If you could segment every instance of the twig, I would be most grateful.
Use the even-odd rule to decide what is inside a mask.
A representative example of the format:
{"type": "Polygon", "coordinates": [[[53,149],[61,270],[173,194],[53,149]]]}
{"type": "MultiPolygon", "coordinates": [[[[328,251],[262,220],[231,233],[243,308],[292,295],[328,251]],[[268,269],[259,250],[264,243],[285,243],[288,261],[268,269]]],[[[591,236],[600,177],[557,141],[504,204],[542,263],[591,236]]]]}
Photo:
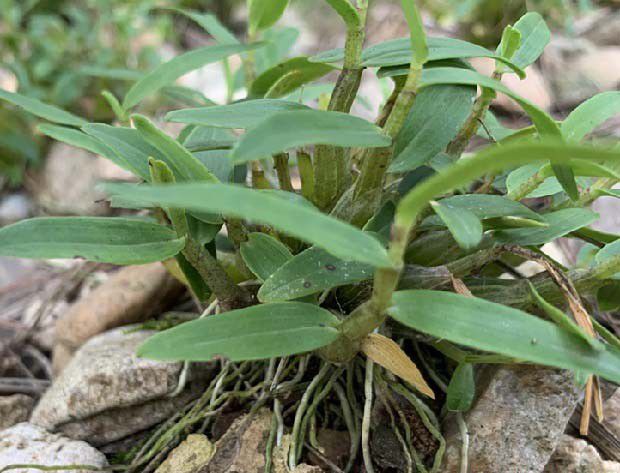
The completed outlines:
{"type": "Polygon", "coordinates": [[[0,394],[8,394],[19,393],[40,395],[51,385],[50,381],[37,379],[23,378],[12,378],[9,377],[5,378],[0,378],[0,394]]]}
{"type": "Polygon", "coordinates": [[[369,436],[371,416],[373,395],[373,375],[374,363],[368,358],[366,361],[366,370],[364,388],[365,398],[363,415],[361,437],[363,461],[367,473],[374,473],[374,468],[372,463],[372,459],[369,442],[369,436]]]}

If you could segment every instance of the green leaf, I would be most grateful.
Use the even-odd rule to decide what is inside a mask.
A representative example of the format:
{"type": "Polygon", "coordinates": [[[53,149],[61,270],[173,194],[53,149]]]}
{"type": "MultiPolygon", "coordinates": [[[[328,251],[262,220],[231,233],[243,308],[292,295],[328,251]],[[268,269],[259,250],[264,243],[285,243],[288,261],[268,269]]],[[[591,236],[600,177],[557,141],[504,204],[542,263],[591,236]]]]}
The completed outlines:
{"type": "Polygon", "coordinates": [[[82,118],[52,105],[47,104],[37,99],[28,97],[17,93],[10,92],[0,88],[0,100],[4,100],[23,109],[28,112],[36,116],[55,123],[76,126],[78,127],[86,124],[88,122],[82,118]]]}
{"type": "Polygon", "coordinates": [[[620,306],[620,282],[614,281],[612,284],[606,285],[600,288],[597,293],[597,299],[600,310],[605,311],[617,311],[620,306]]]}
{"type": "Polygon", "coordinates": [[[191,71],[233,55],[253,49],[260,46],[260,44],[245,45],[239,44],[228,44],[224,45],[209,46],[192,50],[176,57],[167,62],[162,64],[143,77],[130,88],[125,97],[123,103],[123,108],[127,110],[133,107],[148,96],[153,94],[162,88],[172,83],[180,77],[191,71]]]}
{"type": "Polygon", "coordinates": [[[329,65],[311,62],[304,56],[288,59],[266,70],[255,79],[250,88],[249,93],[249,97],[265,97],[276,98],[288,95],[303,85],[316,80],[324,76],[335,69],[329,65]]]}
{"type": "Polygon", "coordinates": [[[603,350],[604,348],[603,344],[585,332],[573,319],[558,308],[546,301],[538,292],[533,284],[528,280],[529,287],[534,297],[536,303],[554,323],[568,332],[570,332],[579,337],[586,343],[596,350],[603,350]]]}
{"type": "MultiPolygon", "coordinates": [[[[37,125],[37,130],[43,134],[58,141],[63,142],[75,147],[83,149],[95,154],[103,156],[117,163],[117,158],[113,151],[106,145],[99,140],[90,136],[83,132],[74,128],[67,127],[45,123],[37,125]]],[[[118,163],[122,167],[126,168],[126,161],[123,160],[118,163]]]]}
{"type": "Polygon", "coordinates": [[[217,178],[194,156],[182,145],[159,129],[145,117],[141,115],[134,114],[131,118],[136,128],[146,142],[159,150],[165,156],[162,160],[171,168],[178,180],[193,181],[201,180],[213,182],[217,182],[217,178]]]}
{"type": "Polygon", "coordinates": [[[99,140],[115,152],[115,158],[113,161],[131,172],[145,181],[150,181],[150,176],[148,166],[148,158],[152,157],[159,160],[166,161],[165,157],[159,150],[148,143],[136,129],[124,127],[115,127],[108,125],[95,123],[86,125],[82,129],[85,133],[99,140]]]}
{"type": "Polygon", "coordinates": [[[517,102],[531,118],[538,131],[541,135],[554,136],[560,136],[561,132],[555,120],[544,111],[529,101],[521,97],[510,89],[500,82],[489,77],[472,70],[459,68],[447,67],[438,67],[424,70],[422,74],[421,87],[426,87],[434,85],[443,84],[477,85],[503,93],[517,102]]]}
{"type": "Polygon", "coordinates": [[[167,227],[135,219],[87,217],[45,217],[26,220],[0,229],[0,255],[39,259],[62,258],[82,258],[93,261],[126,265],[147,263],[167,259],[178,253],[184,246],[184,238],[178,238],[175,232],[167,227]]]}
{"type": "Polygon", "coordinates": [[[416,6],[415,0],[402,0],[401,2],[404,14],[409,28],[410,34],[411,52],[412,50],[411,60],[414,64],[421,67],[422,65],[426,63],[429,57],[429,49],[427,44],[426,35],[422,19],[416,6]]]}
{"type": "MultiPolygon", "coordinates": [[[[620,254],[620,239],[619,239],[605,245],[596,255],[595,259],[596,263],[600,265],[605,263],[608,259],[617,258],[620,254]]],[[[610,276],[616,279],[618,278],[618,274],[610,276]]]]}
{"type": "Polygon", "coordinates": [[[498,47],[498,51],[501,56],[505,58],[510,60],[514,55],[519,48],[521,44],[521,34],[519,30],[515,28],[508,24],[505,28],[502,34],[500,45],[498,47]]]}
{"type": "Polygon", "coordinates": [[[570,141],[577,142],[581,141],[585,136],[607,120],[620,113],[620,92],[616,91],[611,91],[598,94],[582,103],[570,113],[561,126],[562,133],[565,138],[570,141]]]}
{"type": "Polygon", "coordinates": [[[208,361],[216,357],[223,357],[232,361],[257,360],[303,353],[323,347],[335,341],[340,334],[336,328],[339,322],[336,317],[326,310],[314,305],[295,302],[251,306],[253,307],[232,311],[188,322],[155,335],[146,341],[138,350],[138,356],[152,359],[171,361],[208,361]]]}
{"type": "Polygon", "coordinates": [[[598,214],[588,209],[578,208],[570,208],[542,215],[548,224],[548,227],[536,227],[509,229],[497,231],[494,236],[497,241],[504,243],[512,243],[527,246],[540,245],[549,242],[566,235],[571,232],[589,225],[598,219],[598,214]]]}
{"type": "Polygon", "coordinates": [[[235,163],[239,163],[264,158],[288,149],[302,146],[319,144],[346,147],[388,147],[391,143],[391,139],[382,133],[380,128],[360,118],[339,112],[314,110],[301,110],[276,113],[245,134],[233,150],[231,157],[235,163]]]}
{"type": "Polygon", "coordinates": [[[222,213],[223,215],[246,219],[271,226],[290,235],[320,247],[343,260],[364,262],[378,267],[389,266],[390,262],[386,251],[374,237],[350,225],[322,213],[310,206],[289,199],[288,193],[262,192],[233,185],[219,184],[180,184],[172,186],[127,186],[117,184],[105,186],[111,194],[168,206],[173,206],[198,211],[222,213]]]}
{"type": "MultiPolygon", "coordinates": [[[[438,37],[427,37],[428,57],[427,62],[438,61],[448,59],[465,59],[477,57],[485,57],[492,58],[505,64],[512,69],[521,77],[525,77],[524,71],[505,58],[481,46],[454,38],[438,37]]],[[[365,49],[362,54],[362,66],[367,67],[384,67],[406,65],[411,61],[411,43],[409,38],[401,38],[380,43],[365,49]]],[[[342,48],[321,53],[310,58],[311,62],[334,63],[342,61],[345,55],[342,48]]]]}
{"type": "Polygon", "coordinates": [[[249,11],[248,15],[249,19],[249,31],[254,32],[266,29],[274,25],[280,18],[288,5],[289,0],[249,0],[249,11]]]}
{"type": "Polygon", "coordinates": [[[481,222],[475,214],[464,208],[454,208],[447,204],[432,201],[431,205],[436,214],[442,219],[461,248],[468,250],[477,247],[481,242],[483,234],[483,230],[481,222]]]}
{"type": "Polygon", "coordinates": [[[259,291],[258,296],[262,302],[275,302],[296,299],[339,286],[371,279],[374,272],[373,266],[354,261],[343,261],[333,256],[320,248],[312,247],[296,255],[282,266],[267,279],[259,291]]]}
{"type": "Polygon", "coordinates": [[[167,121],[223,128],[235,128],[244,129],[254,127],[277,112],[297,110],[308,110],[309,108],[302,104],[289,101],[273,99],[254,99],[226,105],[185,109],[169,112],[166,116],[167,121]]]}
{"type": "Polygon", "coordinates": [[[455,137],[471,111],[476,92],[474,87],[455,86],[450,85],[428,87],[419,92],[401,130],[395,139],[394,156],[389,168],[389,172],[404,172],[412,170],[428,162],[439,153],[444,151],[451,140],[455,137]]]}
{"type": "Polygon", "coordinates": [[[440,200],[440,203],[458,209],[465,209],[471,212],[480,219],[486,219],[502,217],[519,217],[534,220],[545,221],[543,217],[519,202],[516,202],[506,197],[497,195],[477,194],[467,194],[465,195],[457,195],[440,200]]]}
{"type": "Polygon", "coordinates": [[[473,365],[469,363],[460,363],[454,371],[447,390],[446,406],[449,411],[458,412],[467,412],[471,407],[475,397],[475,385],[473,365]]]}
{"type": "Polygon", "coordinates": [[[201,27],[216,40],[219,44],[239,44],[240,42],[230,30],[220,22],[215,15],[202,13],[192,10],[177,8],[170,8],[170,9],[191,19],[201,27]]]}
{"type": "Polygon", "coordinates": [[[349,29],[353,29],[358,28],[361,24],[361,19],[357,11],[354,7],[349,0],[325,0],[340,16],[349,29]]]}
{"type": "Polygon", "coordinates": [[[580,145],[568,144],[559,140],[546,138],[536,142],[514,142],[499,146],[489,146],[475,155],[459,161],[418,184],[402,198],[399,203],[396,215],[396,221],[399,226],[407,227],[413,223],[421,210],[427,205],[429,201],[483,176],[489,173],[498,172],[518,166],[544,160],[562,163],[566,161],[566,155],[578,159],[600,162],[611,162],[620,161],[620,151],[580,145]]]}
{"type": "Polygon", "coordinates": [[[211,295],[211,290],[200,275],[194,266],[189,263],[181,251],[175,257],[182,272],[195,296],[201,301],[207,301],[211,295]]]}
{"type": "Polygon", "coordinates": [[[528,12],[515,23],[514,28],[520,32],[521,36],[521,40],[519,48],[512,57],[512,63],[523,69],[535,62],[540,56],[551,38],[551,33],[544,20],[540,14],[535,12],[528,12]]]}
{"type": "Polygon", "coordinates": [[[288,248],[282,243],[276,239],[263,233],[259,233],[255,232],[250,234],[247,241],[241,243],[240,253],[245,263],[252,272],[263,282],[267,279],[288,261],[293,257],[288,248]]]}
{"type": "Polygon", "coordinates": [[[607,346],[601,351],[594,350],[580,338],[550,322],[538,318],[516,309],[484,300],[441,291],[414,290],[397,292],[393,295],[393,305],[387,313],[401,323],[432,336],[477,349],[501,354],[521,360],[564,369],[581,370],[596,374],[614,382],[620,382],[620,351],[607,346]]]}

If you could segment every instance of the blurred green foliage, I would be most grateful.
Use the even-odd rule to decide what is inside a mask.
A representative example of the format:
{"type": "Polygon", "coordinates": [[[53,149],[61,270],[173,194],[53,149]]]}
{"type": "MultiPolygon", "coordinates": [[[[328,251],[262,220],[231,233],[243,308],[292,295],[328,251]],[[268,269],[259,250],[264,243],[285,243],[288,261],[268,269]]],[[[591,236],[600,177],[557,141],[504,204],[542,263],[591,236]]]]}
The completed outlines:
{"type": "MultiPolygon", "coordinates": [[[[148,70],[161,61],[157,50],[162,38],[171,30],[172,22],[168,15],[149,15],[149,11],[162,3],[156,0],[0,0],[0,71],[3,78],[2,87],[16,87],[16,91],[100,121],[112,120],[113,114],[99,93],[106,88],[121,97],[132,83],[127,80],[133,71],[148,70]]],[[[25,163],[37,161],[41,155],[43,142],[33,132],[34,121],[14,107],[3,104],[0,108],[0,171],[10,182],[19,183],[25,163]]]]}

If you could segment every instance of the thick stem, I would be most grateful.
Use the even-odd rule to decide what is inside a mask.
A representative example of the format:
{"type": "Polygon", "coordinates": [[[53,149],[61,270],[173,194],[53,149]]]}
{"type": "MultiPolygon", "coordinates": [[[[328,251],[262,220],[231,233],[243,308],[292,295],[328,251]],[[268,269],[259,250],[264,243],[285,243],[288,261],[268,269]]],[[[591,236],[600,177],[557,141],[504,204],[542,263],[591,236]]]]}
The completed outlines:
{"type": "Polygon", "coordinates": [[[274,162],[279,184],[280,189],[285,191],[294,192],[294,189],[291,182],[291,178],[289,168],[289,157],[287,153],[279,153],[274,156],[274,162]]]}
{"type": "MultiPolygon", "coordinates": [[[[348,26],[345,44],[345,54],[343,67],[338,78],[330,99],[328,110],[349,113],[360,86],[362,74],[361,57],[363,44],[365,37],[365,23],[367,11],[367,2],[362,2],[358,9],[360,20],[357,24],[348,26]]],[[[348,187],[351,179],[345,150],[340,147],[318,145],[315,150],[314,159],[314,175],[315,189],[313,195],[313,201],[321,210],[329,211],[348,187]]]]}

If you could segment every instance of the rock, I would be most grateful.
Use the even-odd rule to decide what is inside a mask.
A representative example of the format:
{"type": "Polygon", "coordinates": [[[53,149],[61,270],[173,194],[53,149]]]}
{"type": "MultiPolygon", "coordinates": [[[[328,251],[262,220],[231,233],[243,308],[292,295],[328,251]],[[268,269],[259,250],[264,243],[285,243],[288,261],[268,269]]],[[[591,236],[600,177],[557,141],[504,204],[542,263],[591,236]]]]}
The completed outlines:
{"type": "Polygon", "coordinates": [[[157,468],[156,473],[201,473],[207,468],[215,452],[215,447],[204,434],[192,434],[170,453],[165,461],[157,468]]]}
{"type": "Polygon", "coordinates": [[[273,473],[321,473],[323,470],[319,467],[314,465],[302,464],[296,465],[295,469],[291,471],[288,467],[288,456],[291,440],[291,436],[287,434],[283,436],[280,446],[274,446],[272,458],[272,469],[273,473]]]}
{"type": "Polygon", "coordinates": [[[617,389],[611,397],[604,402],[604,411],[605,415],[604,426],[612,433],[618,438],[620,438],[620,389],[617,389]]]}
{"type": "Polygon", "coordinates": [[[34,189],[38,201],[48,212],[56,214],[89,215],[106,215],[109,211],[108,203],[102,202],[105,194],[96,188],[100,178],[96,164],[96,155],[81,149],[73,147],[63,143],[54,143],[51,147],[34,189]]]}
{"type": "MultiPolygon", "coordinates": [[[[552,99],[550,90],[550,86],[547,81],[536,66],[531,66],[526,69],[526,78],[522,80],[514,73],[506,73],[502,78],[501,82],[516,93],[530,101],[544,110],[550,110],[552,103],[552,99]]],[[[492,104],[511,113],[523,113],[523,109],[514,101],[500,92],[492,104]]],[[[474,58],[470,60],[473,67],[479,72],[485,75],[491,75],[495,67],[495,61],[488,58],[474,58]]]]}
{"type": "Polygon", "coordinates": [[[142,331],[126,334],[126,328],[119,328],[94,337],[79,349],[71,361],[42,398],[32,414],[31,422],[51,430],[59,431],[74,439],[88,439],[91,444],[98,446],[115,441],[145,429],[162,421],[198,394],[199,387],[188,382],[188,388],[182,395],[171,398],[165,397],[176,389],[181,363],[167,363],[137,358],[136,348],[154,332],[142,331]]]}
{"type": "MultiPolygon", "coordinates": [[[[481,373],[478,380],[479,394],[472,409],[464,415],[469,433],[469,471],[477,473],[537,473],[542,472],[555,448],[580,397],[580,390],[576,387],[572,373],[534,366],[517,365],[513,366],[490,367],[481,373]]],[[[455,420],[449,416],[445,430],[447,447],[442,473],[456,473],[460,472],[460,460],[461,438],[455,420]]]]}
{"type": "Polygon", "coordinates": [[[587,39],[598,45],[620,45],[620,11],[613,11],[609,9],[598,9],[588,16],[594,17],[588,20],[589,24],[579,32],[579,36],[587,39]]]}
{"type": "Polygon", "coordinates": [[[28,196],[23,193],[16,193],[5,196],[0,203],[0,225],[5,225],[25,219],[32,213],[32,203],[28,196]]]}
{"type": "Polygon", "coordinates": [[[608,46],[598,47],[587,41],[556,37],[546,49],[541,60],[544,75],[551,84],[554,98],[553,102],[555,107],[559,109],[570,109],[596,94],[601,92],[615,89],[620,82],[620,46],[608,46]]]}
{"type": "Polygon", "coordinates": [[[149,264],[122,268],[94,290],[72,305],[68,311],[56,322],[56,343],[53,354],[53,369],[57,374],[64,368],[78,348],[92,337],[107,330],[124,325],[143,321],[162,311],[168,303],[179,295],[184,287],[169,274],[160,262],[149,264]]]}
{"type": "MultiPolygon", "coordinates": [[[[105,456],[85,442],[72,440],[62,436],[49,433],[40,427],[27,423],[20,423],[0,433],[0,470],[9,465],[24,464],[52,466],[69,465],[87,465],[99,469],[106,468],[108,464],[105,456]]],[[[41,470],[29,469],[10,470],[16,473],[37,473],[41,470]]],[[[72,470],[78,473],[92,472],[97,470],[72,470]]]]}
{"type": "Polygon", "coordinates": [[[574,438],[567,435],[563,435],[558,446],[549,463],[545,468],[544,473],[620,473],[620,463],[609,461],[604,461],[600,456],[596,449],[583,440],[574,438]]]}
{"type": "Polygon", "coordinates": [[[251,418],[246,414],[235,421],[224,435],[216,444],[216,452],[209,465],[208,473],[253,473],[264,470],[265,462],[265,449],[270,430],[272,413],[264,408],[257,411],[251,418]]]}
{"type": "Polygon", "coordinates": [[[18,423],[26,421],[29,417],[35,403],[31,397],[21,394],[16,394],[9,396],[0,396],[0,430],[8,428],[18,423]]]}

